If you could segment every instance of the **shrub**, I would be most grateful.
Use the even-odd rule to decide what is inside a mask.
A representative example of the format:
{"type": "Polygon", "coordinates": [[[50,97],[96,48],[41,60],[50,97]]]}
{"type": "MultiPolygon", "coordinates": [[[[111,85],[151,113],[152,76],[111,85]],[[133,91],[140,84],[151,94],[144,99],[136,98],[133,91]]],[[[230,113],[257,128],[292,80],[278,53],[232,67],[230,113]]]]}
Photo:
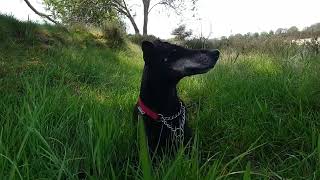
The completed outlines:
{"type": "Polygon", "coordinates": [[[160,39],[153,35],[141,36],[143,35],[128,35],[128,39],[132,42],[138,45],[142,45],[140,44],[144,41],[154,41],[158,39],[160,39]]]}
{"type": "Polygon", "coordinates": [[[102,26],[102,29],[103,35],[106,39],[106,42],[108,46],[112,48],[116,48],[123,47],[123,46],[125,43],[125,35],[123,26],[118,22],[113,22],[107,21],[109,22],[105,22],[102,26]]]}
{"type": "Polygon", "coordinates": [[[5,42],[10,36],[12,36],[16,37],[16,39],[22,42],[30,43],[30,44],[34,43],[35,37],[35,32],[37,28],[38,28],[36,24],[31,21],[23,22],[17,20],[12,17],[13,16],[7,15],[1,15],[0,13],[0,22],[1,26],[0,31],[0,40],[1,42],[5,42]]]}
{"type": "Polygon", "coordinates": [[[199,37],[201,38],[193,38],[189,40],[187,40],[184,42],[184,46],[185,46],[192,49],[210,49],[214,48],[214,44],[212,44],[212,42],[207,39],[203,37],[199,37]]]}

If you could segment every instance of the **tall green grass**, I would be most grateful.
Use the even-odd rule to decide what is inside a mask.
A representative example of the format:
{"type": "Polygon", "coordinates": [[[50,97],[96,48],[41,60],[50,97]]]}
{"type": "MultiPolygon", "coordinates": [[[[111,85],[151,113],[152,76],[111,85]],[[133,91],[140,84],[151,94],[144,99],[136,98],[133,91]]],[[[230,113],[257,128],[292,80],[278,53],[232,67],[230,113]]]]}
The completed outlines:
{"type": "Polygon", "coordinates": [[[276,58],[261,54],[241,56],[235,61],[226,59],[227,55],[222,51],[222,58],[213,70],[206,74],[183,79],[179,85],[179,94],[188,106],[188,119],[194,132],[193,146],[188,153],[182,148],[175,157],[166,156],[151,165],[143,139],[137,135],[138,128],[137,123],[132,120],[132,111],[138,95],[143,64],[141,53],[138,47],[129,43],[126,49],[112,50],[103,44],[103,40],[87,32],[72,31],[68,34],[50,26],[30,23],[25,30],[26,23],[17,22],[11,18],[0,16],[0,22],[15,25],[0,26],[1,39],[5,39],[0,47],[0,179],[77,179],[82,176],[91,179],[248,179],[320,179],[320,168],[320,57],[316,56],[292,59],[276,58]],[[21,37],[11,33],[15,31],[22,32],[21,37]]]}

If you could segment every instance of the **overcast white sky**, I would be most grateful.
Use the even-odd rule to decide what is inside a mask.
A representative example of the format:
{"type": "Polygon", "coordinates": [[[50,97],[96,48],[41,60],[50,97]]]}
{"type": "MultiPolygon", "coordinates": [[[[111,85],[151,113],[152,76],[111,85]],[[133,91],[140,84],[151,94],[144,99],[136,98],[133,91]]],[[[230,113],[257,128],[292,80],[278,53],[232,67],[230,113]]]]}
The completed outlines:
{"type": "MultiPolygon", "coordinates": [[[[231,34],[275,30],[280,27],[284,28],[288,28],[294,25],[301,29],[315,23],[320,22],[320,0],[199,0],[198,5],[198,14],[196,18],[191,18],[191,14],[186,12],[184,16],[177,17],[177,16],[173,14],[169,16],[165,13],[158,13],[157,9],[151,12],[149,19],[149,26],[148,30],[149,34],[153,34],[162,38],[169,38],[172,30],[180,24],[183,23],[187,25],[187,28],[194,30],[195,34],[200,34],[201,30],[206,37],[212,31],[211,38],[216,37],[227,36],[231,34]]],[[[5,14],[11,14],[22,20],[27,20],[29,15],[30,20],[39,21],[42,20],[27,7],[23,0],[0,0],[0,13],[5,14]]],[[[41,4],[42,0],[29,0],[40,11],[44,12],[44,8],[41,4]]],[[[142,31],[142,11],[137,12],[136,20],[141,31],[142,31]]],[[[128,24],[129,31],[133,32],[130,24],[128,24]]],[[[141,0],[131,0],[140,3],[141,0]]]]}

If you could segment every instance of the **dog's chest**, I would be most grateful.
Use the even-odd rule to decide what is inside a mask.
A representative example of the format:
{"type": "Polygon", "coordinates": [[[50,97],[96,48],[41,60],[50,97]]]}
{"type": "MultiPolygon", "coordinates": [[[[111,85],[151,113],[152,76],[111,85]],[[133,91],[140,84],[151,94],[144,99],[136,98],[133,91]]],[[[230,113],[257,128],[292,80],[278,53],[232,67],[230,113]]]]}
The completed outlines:
{"type": "Polygon", "coordinates": [[[182,143],[184,140],[184,134],[186,117],[184,111],[184,113],[178,116],[173,119],[160,116],[160,119],[156,120],[152,119],[147,116],[141,114],[139,120],[143,120],[145,128],[145,131],[148,138],[149,143],[165,144],[172,143],[182,143]]]}

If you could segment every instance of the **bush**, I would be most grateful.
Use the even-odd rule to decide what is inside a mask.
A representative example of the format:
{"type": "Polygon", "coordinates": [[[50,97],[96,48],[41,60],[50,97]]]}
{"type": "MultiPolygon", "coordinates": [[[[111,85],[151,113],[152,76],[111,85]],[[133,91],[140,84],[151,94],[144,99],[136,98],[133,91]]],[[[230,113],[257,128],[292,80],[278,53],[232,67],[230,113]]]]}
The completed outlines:
{"type": "Polygon", "coordinates": [[[160,39],[153,35],[141,36],[143,35],[128,35],[128,39],[132,42],[138,45],[142,45],[140,44],[144,41],[154,41],[158,39],[160,39]]]}
{"type": "Polygon", "coordinates": [[[38,27],[36,24],[31,21],[23,22],[17,20],[13,17],[8,15],[1,15],[0,13],[0,22],[1,26],[0,31],[0,41],[3,42],[4,42],[9,39],[8,38],[12,36],[16,37],[16,39],[22,42],[31,43],[31,44],[34,43],[35,39],[35,34],[36,30],[38,27]]]}
{"type": "Polygon", "coordinates": [[[188,48],[195,49],[213,49],[214,47],[214,46],[211,41],[208,41],[208,39],[201,37],[199,38],[193,38],[189,40],[187,40],[184,42],[184,46],[188,48]]]}
{"type": "Polygon", "coordinates": [[[121,26],[119,22],[106,22],[102,25],[102,29],[103,35],[106,39],[106,42],[108,46],[112,48],[116,48],[123,47],[125,43],[125,33],[123,26],[121,26]]]}

